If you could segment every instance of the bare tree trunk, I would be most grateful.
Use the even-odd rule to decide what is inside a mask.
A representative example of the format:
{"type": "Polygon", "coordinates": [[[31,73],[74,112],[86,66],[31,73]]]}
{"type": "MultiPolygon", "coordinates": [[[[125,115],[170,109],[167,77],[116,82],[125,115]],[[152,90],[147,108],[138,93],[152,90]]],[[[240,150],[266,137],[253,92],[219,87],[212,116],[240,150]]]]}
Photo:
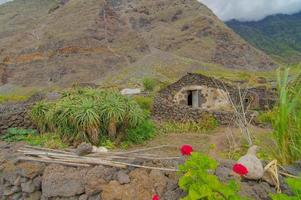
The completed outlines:
{"type": "Polygon", "coordinates": [[[93,145],[98,145],[99,143],[99,130],[95,128],[93,129],[88,132],[89,138],[90,140],[93,145]]]}
{"type": "Polygon", "coordinates": [[[113,140],[116,139],[117,129],[115,120],[110,120],[109,124],[108,125],[108,132],[109,138],[113,140]]]}

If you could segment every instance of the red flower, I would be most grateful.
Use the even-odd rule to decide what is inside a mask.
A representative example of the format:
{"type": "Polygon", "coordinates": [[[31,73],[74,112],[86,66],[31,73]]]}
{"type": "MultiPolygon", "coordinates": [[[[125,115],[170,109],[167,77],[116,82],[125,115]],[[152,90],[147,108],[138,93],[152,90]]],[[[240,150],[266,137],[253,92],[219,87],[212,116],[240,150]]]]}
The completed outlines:
{"type": "Polygon", "coordinates": [[[241,176],[243,176],[247,174],[248,174],[248,170],[244,165],[240,164],[235,164],[233,167],[233,171],[241,176]]]}
{"type": "Polygon", "coordinates": [[[181,148],[181,152],[183,156],[190,155],[191,155],[192,151],[193,153],[193,148],[189,145],[183,145],[181,148]]]}
{"type": "Polygon", "coordinates": [[[152,200],[160,200],[158,195],[154,195],[152,198],[152,200]]]}

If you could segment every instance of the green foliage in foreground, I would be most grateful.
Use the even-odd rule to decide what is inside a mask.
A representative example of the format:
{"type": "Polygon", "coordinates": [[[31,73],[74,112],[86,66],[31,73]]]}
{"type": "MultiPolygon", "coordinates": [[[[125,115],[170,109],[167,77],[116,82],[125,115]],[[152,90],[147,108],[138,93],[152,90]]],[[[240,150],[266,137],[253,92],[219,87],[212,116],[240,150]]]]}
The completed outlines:
{"type": "Polygon", "coordinates": [[[245,199],[238,195],[239,189],[236,183],[232,181],[227,184],[221,183],[218,179],[213,173],[217,166],[217,162],[214,160],[206,156],[199,153],[193,153],[184,165],[180,166],[180,170],[183,174],[179,181],[180,188],[187,192],[187,196],[181,199],[184,200],[240,200],[245,199]]]}
{"type": "Polygon", "coordinates": [[[209,131],[213,130],[218,126],[218,122],[217,121],[214,117],[208,116],[204,116],[204,119],[199,121],[199,122],[188,121],[186,122],[174,122],[176,121],[163,122],[159,125],[158,130],[159,128],[160,133],[164,134],[173,133],[205,133],[209,131]]]}
{"type": "Polygon", "coordinates": [[[293,196],[289,196],[285,194],[277,194],[271,195],[272,200],[300,200],[301,198],[301,177],[297,179],[290,178],[286,179],[286,182],[292,191],[293,192],[293,196]]]}
{"type": "Polygon", "coordinates": [[[274,139],[275,139],[277,147],[276,150],[275,155],[281,163],[291,163],[301,158],[301,97],[300,99],[301,91],[301,82],[298,78],[295,81],[289,82],[288,69],[286,69],[282,75],[279,69],[278,72],[278,85],[279,97],[278,104],[275,109],[275,117],[272,121],[274,139]]]}
{"type": "Polygon", "coordinates": [[[127,97],[123,96],[118,91],[108,91],[93,89],[75,89],[64,93],[62,98],[56,102],[46,103],[48,102],[40,102],[33,107],[31,111],[31,117],[38,126],[42,132],[57,132],[65,140],[69,142],[75,142],[88,141],[96,145],[99,144],[101,137],[108,137],[114,139],[122,137],[126,137],[126,130],[129,130],[137,128],[147,120],[147,115],[139,106],[135,101],[127,97]]]}
{"type": "Polygon", "coordinates": [[[25,142],[33,146],[39,146],[47,148],[57,149],[61,149],[66,147],[66,146],[59,136],[59,135],[52,133],[38,134],[37,131],[30,129],[10,128],[5,135],[0,137],[0,140],[2,140],[6,142],[25,142]]]}

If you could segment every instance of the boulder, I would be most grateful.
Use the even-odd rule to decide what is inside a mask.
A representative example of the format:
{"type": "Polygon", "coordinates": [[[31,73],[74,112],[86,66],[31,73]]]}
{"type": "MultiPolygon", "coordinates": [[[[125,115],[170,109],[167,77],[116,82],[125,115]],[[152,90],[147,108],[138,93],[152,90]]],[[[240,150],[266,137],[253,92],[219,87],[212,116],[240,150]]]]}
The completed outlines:
{"type": "Polygon", "coordinates": [[[19,175],[20,175],[27,178],[32,179],[39,175],[43,174],[43,172],[45,168],[45,164],[34,162],[24,162],[17,165],[18,171],[17,171],[19,175]]]}
{"type": "Polygon", "coordinates": [[[130,183],[130,177],[123,171],[119,171],[117,174],[117,179],[120,184],[126,184],[130,183]]]}
{"type": "Polygon", "coordinates": [[[36,191],[36,192],[31,193],[27,196],[29,197],[25,197],[24,200],[40,200],[41,199],[41,195],[42,195],[40,191],[36,191]]]}
{"type": "Polygon", "coordinates": [[[86,155],[91,153],[93,149],[93,146],[91,144],[87,143],[81,143],[77,148],[75,152],[77,155],[81,156],[86,155]]]}
{"type": "Polygon", "coordinates": [[[75,168],[61,166],[59,165],[51,165],[47,167],[46,167],[42,180],[42,186],[43,196],[48,197],[58,197],[56,196],[65,197],[69,197],[78,195],[83,194],[85,190],[84,183],[84,178],[86,174],[86,170],[84,169],[80,170],[75,168]]]}
{"type": "Polygon", "coordinates": [[[29,193],[31,193],[35,191],[35,186],[31,180],[25,183],[21,183],[22,192],[29,193]]]}

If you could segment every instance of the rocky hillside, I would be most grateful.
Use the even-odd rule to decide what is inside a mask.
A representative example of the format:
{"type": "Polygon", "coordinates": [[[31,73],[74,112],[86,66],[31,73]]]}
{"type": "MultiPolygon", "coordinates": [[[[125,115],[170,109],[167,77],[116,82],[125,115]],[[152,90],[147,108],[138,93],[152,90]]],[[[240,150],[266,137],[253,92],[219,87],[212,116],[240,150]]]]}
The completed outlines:
{"type": "Polygon", "coordinates": [[[234,20],[227,22],[227,25],[230,27],[242,37],[256,47],[262,50],[276,59],[284,62],[291,63],[299,63],[301,60],[301,12],[295,14],[289,15],[280,14],[267,17],[265,19],[255,22],[241,22],[234,20]]]}
{"type": "Polygon", "coordinates": [[[55,86],[68,86],[77,82],[100,82],[121,83],[145,76],[154,76],[164,79],[177,78],[188,71],[193,71],[207,68],[213,66],[221,66],[232,68],[259,70],[267,70],[273,68],[274,64],[270,58],[262,52],[252,47],[223,24],[207,7],[195,0],[88,0],[16,0],[0,6],[0,86],[7,85],[50,87],[55,86]]]}

